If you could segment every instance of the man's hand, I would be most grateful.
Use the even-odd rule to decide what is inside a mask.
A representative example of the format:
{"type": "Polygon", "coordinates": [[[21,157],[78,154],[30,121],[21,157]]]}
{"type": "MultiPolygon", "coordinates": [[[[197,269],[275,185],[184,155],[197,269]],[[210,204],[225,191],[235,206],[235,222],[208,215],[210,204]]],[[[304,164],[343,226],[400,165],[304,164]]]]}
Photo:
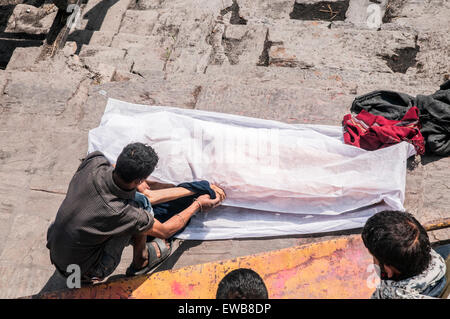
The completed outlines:
{"type": "Polygon", "coordinates": [[[150,190],[150,188],[146,180],[143,181],[143,182],[136,187],[138,192],[142,193],[143,195],[145,191],[146,190],[150,190]]]}
{"type": "MultiPolygon", "coordinates": [[[[222,195],[217,195],[217,193],[216,192],[216,197],[215,199],[211,199],[209,194],[205,194],[198,197],[197,200],[201,206],[201,210],[204,211],[206,211],[212,208],[214,208],[220,205],[225,197],[220,196],[222,195]]],[[[223,196],[225,196],[224,194],[223,192],[223,196]]]]}
{"type": "Polygon", "coordinates": [[[211,184],[210,187],[214,190],[216,194],[216,198],[219,197],[221,198],[221,201],[225,200],[226,196],[225,192],[224,191],[224,190],[217,186],[213,184],[211,184]]]}

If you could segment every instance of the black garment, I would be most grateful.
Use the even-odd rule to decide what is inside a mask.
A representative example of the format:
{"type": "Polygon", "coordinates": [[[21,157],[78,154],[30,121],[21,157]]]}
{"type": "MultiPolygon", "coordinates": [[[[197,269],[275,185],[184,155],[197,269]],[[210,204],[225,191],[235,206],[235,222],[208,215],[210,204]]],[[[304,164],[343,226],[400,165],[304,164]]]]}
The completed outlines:
{"type": "Polygon", "coordinates": [[[152,214],[139,206],[135,199],[136,190],[128,191],[123,190],[114,183],[113,176],[113,168],[102,152],[93,152],[84,159],[70,182],[66,196],[58,211],[54,222],[49,228],[47,234],[47,247],[50,251],[50,259],[62,272],[71,264],[77,264],[80,268],[82,275],[97,265],[101,258],[105,247],[109,240],[115,237],[131,236],[149,229],[153,224],[154,220],[152,214]]]}
{"type": "Polygon", "coordinates": [[[408,110],[413,106],[417,106],[420,112],[419,119],[422,127],[420,131],[424,137],[425,141],[425,146],[427,153],[432,153],[437,155],[446,156],[450,155],[450,80],[440,86],[440,90],[431,95],[417,95],[415,98],[407,94],[391,91],[379,90],[358,97],[352,102],[351,112],[359,114],[360,110],[365,110],[372,114],[382,116],[390,120],[401,120],[408,110]]]}
{"type": "Polygon", "coordinates": [[[154,218],[163,223],[169,219],[176,214],[180,213],[182,211],[192,204],[193,200],[199,196],[206,194],[210,195],[211,199],[215,199],[216,197],[214,190],[212,190],[208,181],[204,180],[195,182],[183,183],[176,186],[178,187],[182,187],[187,189],[195,193],[194,195],[184,197],[164,203],[153,205],[154,218]]]}

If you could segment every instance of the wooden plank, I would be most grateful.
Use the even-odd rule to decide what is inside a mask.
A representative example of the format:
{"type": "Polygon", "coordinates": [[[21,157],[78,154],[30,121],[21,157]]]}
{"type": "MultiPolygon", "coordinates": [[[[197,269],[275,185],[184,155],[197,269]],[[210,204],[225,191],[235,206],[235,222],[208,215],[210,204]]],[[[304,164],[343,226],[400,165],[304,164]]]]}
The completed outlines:
{"type": "Polygon", "coordinates": [[[373,260],[365,248],[359,235],[334,240],[326,241],[228,260],[208,263],[185,267],[177,270],[171,270],[130,278],[126,278],[77,289],[47,293],[33,298],[73,298],[80,299],[99,298],[180,299],[195,299],[199,298],[214,299],[220,280],[229,272],[238,268],[250,268],[257,272],[263,279],[269,291],[269,298],[369,298],[373,290],[367,281],[371,274],[368,270],[373,260]]]}

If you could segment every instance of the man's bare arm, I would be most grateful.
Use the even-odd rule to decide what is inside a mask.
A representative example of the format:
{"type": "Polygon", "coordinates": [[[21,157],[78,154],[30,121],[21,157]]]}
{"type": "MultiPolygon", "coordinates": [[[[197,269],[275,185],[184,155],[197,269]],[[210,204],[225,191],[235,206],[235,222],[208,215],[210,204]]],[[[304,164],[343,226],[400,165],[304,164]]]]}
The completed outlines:
{"type": "MultiPolygon", "coordinates": [[[[152,205],[163,203],[187,196],[195,195],[195,193],[185,188],[181,187],[174,187],[156,190],[151,190],[146,181],[142,182],[137,188],[137,190],[145,195],[149,200],[152,205]]],[[[217,196],[221,197],[222,202],[225,198],[225,194],[223,190],[215,185],[211,184],[210,187],[213,189],[217,196]]]]}
{"type": "Polygon", "coordinates": [[[211,199],[209,195],[205,194],[200,196],[187,208],[181,212],[175,215],[168,220],[166,222],[162,223],[155,219],[153,226],[145,232],[146,235],[155,237],[165,239],[169,238],[184,227],[191,217],[199,210],[206,211],[217,206],[226,198],[222,196],[216,196],[216,199],[211,199]]]}
{"type": "Polygon", "coordinates": [[[153,190],[147,189],[143,190],[143,194],[147,197],[152,205],[163,203],[187,196],[194,195],[195,193],[185,188],[181,187],[174,187],[170,188],[157,190],[153,190]]]}
{"type": "Polygon", "coordinates": [[[201,208],[197,201],[195,202],[187,208],[178,214],[175,215],[168,220],[166,222],[162,223],[155,219],[153,225],[150,229],[145,232],[146,235],[164,239],[167,239],[174,235],[176,232],[184,227],[189,219],[201,208]]]}

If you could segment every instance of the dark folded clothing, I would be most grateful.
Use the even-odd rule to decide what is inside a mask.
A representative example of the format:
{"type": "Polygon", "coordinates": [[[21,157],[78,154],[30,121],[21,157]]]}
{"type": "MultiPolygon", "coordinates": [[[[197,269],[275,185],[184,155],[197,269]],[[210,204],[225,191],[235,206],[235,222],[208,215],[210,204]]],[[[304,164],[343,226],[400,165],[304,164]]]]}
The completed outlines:
{"type": "Polygon", "coordinates": [[[358,114],[363,110],[375,115],[384,117],[387,119],[400,121],[411,108],[415,105],[419,110],[419,119],[422,127],[420,131],[424,137],[426,152],[434,154],[444,156],[450,155],[450,80],[440,86],[440,90],[431,95],[417,95],[415,98],[407,94],[391,91],[375,91],[356,98],[352,104],[351,112],[358,114]]]}

